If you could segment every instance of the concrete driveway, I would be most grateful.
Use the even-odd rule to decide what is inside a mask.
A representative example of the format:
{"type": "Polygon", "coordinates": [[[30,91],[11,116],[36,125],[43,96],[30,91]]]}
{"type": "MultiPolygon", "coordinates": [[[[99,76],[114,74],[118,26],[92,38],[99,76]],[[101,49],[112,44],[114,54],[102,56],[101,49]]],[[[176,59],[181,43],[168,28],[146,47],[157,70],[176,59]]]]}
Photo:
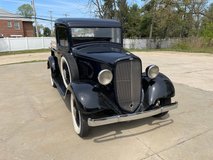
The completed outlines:
{"type": "Polygon", "coordinates": [[[145,65],[152,63],[158,64],[163,72],[167,74],[175,83],[176,91],[176,95],[175,99],[179,101],[179,108],[170,112],[169,116],[163,119],[156,119],[151,117],[146,119],[124,123],[115,124],[94,128],[92,128],[89,137],[83,140],[74,133],[71,120],[71,115],[66,104],[59,95],[58,91],[50,86],[49,77],[49,73],[44,62],[30,63],[0,66],[0,76],[1,74],[0,86],[1,90],[0,95],[0,159],[5,160],[36,160],[40,159],[45,160],[59,160],[68,159],[79,160],[83,159],[96,160],[106,160],[110,159],[121,160],[170,160],[213,159],[213,89],[211,81],[213,77],[211,61],[213,57],[208,55],[204,55],[184,54],[182,55],[166,53],[165,55],[161,53],[144,53],[142,55],[145,65]],[[202,84],[193,86],[194,80],[202,84]],[[202,75],[196,75],[199,71],[202,75]],[[196,79],[190,79],[193,75],[196,79]],[[192,71],[193,74],[187,73],[192,71]],[[188,80],[185,83],[184,79],[188,80]]]}
{"type": "Polygon", "coordinates": [[[136,56],[137,54],[143,61],[143,68],[144,70],[146,66],[151,64],[155,64],[159,66],[161,72],[166,74],[171,79],[175,82],[178,83],[185,84],[192,87],[198,88],[209,91],[213,91],[213,54],[188,53],[180,52],[163,51],[159,52],[144,52],[140,53],[136,52],[136,56]]]}

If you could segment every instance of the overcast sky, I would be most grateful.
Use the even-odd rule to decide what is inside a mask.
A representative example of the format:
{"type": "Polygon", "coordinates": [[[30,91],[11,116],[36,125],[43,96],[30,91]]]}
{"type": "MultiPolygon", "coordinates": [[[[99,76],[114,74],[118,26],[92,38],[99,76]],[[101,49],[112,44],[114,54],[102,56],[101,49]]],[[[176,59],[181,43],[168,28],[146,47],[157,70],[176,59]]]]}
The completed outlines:
{"type": "MultiPolygon", "coordinates": [[[[52,12],[53,19],[64,17],[65,17],[65,13],[66,15],[67,13],[68,17],[77,17],[86,18],[95,16],[91,14],[88,5],[88,0],[34,0],[37,13],[37,17],[45,18],[50,19],[50,12],[48,11],[52,11],[52,12]]],[[[31,4],[31,0],[0,0],[0,8],[4,9],[10,12],[15,13],[17,12],[17,8],[23,4],[27,4],[25,3],[31,4]]],[[[143,4],[141,0],[128,0],[129,5],[130,4],[132,3],[136,3],[140,6],[143,4]]],[[[41,23],[45,26],[50,26],[50,22],[43,21],[39,21],[39,23],[41,23]]],[[[213,0],[210,0],[208,1],[213,3],[213,0]]]]}

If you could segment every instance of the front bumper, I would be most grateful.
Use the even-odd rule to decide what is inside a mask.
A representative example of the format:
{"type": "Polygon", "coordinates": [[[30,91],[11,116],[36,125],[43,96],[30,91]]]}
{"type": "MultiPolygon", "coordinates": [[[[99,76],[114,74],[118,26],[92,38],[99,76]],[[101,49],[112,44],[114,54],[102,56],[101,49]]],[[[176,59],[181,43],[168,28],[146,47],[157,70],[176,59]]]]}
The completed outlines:
{"type": "Polygon", "coordinates": [[[172,110],[177,108],[178,104],[178,102],[175,102],[169,105],[164,106],[160,108],[147,111],[135,113],[129,114],[116,115],[116,116],[107,117],[95,119],[88,118],[88,125],[92,127],[105,125],[110,124],[121,122],[136,120],[145,118],[149,117],[165,112],[172,110]]]}

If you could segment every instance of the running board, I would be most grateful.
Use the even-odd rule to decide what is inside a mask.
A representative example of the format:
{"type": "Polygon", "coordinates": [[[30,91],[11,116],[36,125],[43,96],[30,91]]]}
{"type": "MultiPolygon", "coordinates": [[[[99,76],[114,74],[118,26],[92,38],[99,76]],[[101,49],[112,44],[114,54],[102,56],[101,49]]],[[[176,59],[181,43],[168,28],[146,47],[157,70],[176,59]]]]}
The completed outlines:
{"type": "Polygon", "coordinates": [[[56,87],[60,94],[63,98],[64,99],[65,99],[67,94],[67,90],[66,87],[65,87],[61,76],[56,76],[58,77],[54,77],[52,78],[54,83],[56,86],[56,87]]]}

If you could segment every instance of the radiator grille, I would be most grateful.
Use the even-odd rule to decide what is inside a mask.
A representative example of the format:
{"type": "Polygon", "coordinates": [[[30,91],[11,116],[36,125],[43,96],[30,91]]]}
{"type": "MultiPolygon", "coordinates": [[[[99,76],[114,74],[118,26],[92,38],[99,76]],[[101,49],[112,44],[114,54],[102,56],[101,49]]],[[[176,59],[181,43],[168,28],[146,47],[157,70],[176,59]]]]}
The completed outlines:
{"type": "Polygon", "coordinates": [[[131,60],[120,61],[116,64],[115,75],[115,91],[117,99],[117,101],[120,107],[126,111],[132,112],[139,106],[141,97],[141,73],[142,69],[141,68],[141,64],[140,60],[136,59],[131,60]]]}

